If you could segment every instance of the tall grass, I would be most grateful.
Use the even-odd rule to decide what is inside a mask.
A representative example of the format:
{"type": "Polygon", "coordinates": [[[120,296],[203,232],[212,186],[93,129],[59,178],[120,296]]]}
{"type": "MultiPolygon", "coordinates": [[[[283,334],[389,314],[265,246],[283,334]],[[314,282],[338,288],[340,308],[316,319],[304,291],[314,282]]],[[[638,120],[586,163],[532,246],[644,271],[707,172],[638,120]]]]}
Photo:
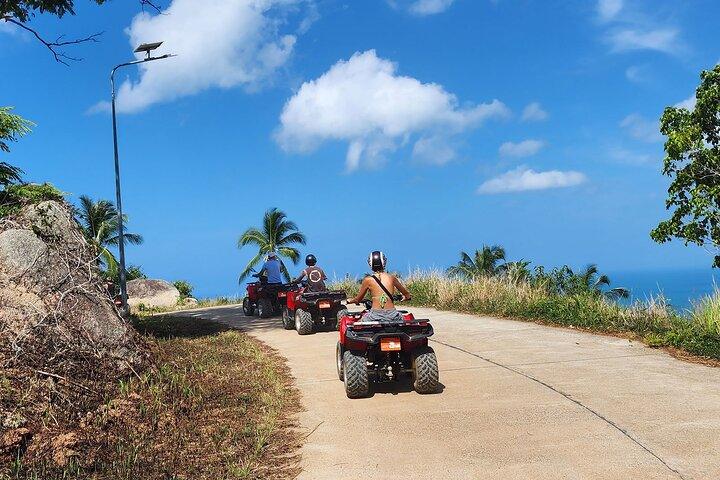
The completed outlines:
{"type": "MultiPolygon", "coordinates": [[[[411,304],[455,311],[492,315],[582,328],[607,333],[632,333],[653,346],[672,346],[694,354],[720,359],[720,291],[700,302],[683,316],[671,308],[662,296],[624,306],[603,296],[589,292],[572,295],[555,293],[524,281],[514,281],[504,276],[482,277],[472,280],[449,278],[441,272],[415,271],[403,279],[413,298],[411,304]]],[[[332,283],[332,288],[344,289],[349,293],[357,293],[359,286],[357,280],[346,278],[332,283]]]]}

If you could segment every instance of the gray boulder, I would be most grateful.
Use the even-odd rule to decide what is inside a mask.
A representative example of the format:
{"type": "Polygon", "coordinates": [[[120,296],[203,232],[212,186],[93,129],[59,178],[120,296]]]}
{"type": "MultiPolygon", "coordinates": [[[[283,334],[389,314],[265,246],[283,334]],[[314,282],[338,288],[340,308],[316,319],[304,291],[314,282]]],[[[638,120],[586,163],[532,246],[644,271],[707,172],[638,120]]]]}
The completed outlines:
{"type": "Polygon", "coordinates": [[[132,327],[120,317],[104,287],[97,269],[96,253],[86,241],[73,218],[70,206],[59,202],[48,201],[25,206],[16,214],[0,219],[0,358],[9,353],[20,364],[32,361],[38,369],[46,367],[44,358],[60,361],[74,352],[94,352],[100,362],[105,359],[115,362],[122,371],[132,364],[141,365],[147,358],[145,346],[132,327]],[[47,350],[47,357],[36,355],[40,348],[47,350]]]}
{"type": "Polygon", "coordinates": [[[180,293],[174,285],[164,280],[150,279],[137,279],[127,282],[128,304],[132,307],[137,307],[140,305],[150,308],[166,308],[175,306],[178,302],[180,298],[180,293]]]}

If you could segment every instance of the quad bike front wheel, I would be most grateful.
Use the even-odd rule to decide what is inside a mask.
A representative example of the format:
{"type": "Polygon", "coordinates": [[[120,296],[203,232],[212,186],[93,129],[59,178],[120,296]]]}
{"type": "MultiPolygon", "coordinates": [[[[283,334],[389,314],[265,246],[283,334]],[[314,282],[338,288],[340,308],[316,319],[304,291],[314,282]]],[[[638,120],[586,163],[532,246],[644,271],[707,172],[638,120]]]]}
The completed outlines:
{"type": "Polygon", "coordinates": [[[412,356],[413,378],[413,385],[416,392],[422,394],[434,393],[438,390],[439,382],[439,371],[437,359],[434,350],[428,346],[417,349],[412,356]]]}
{"type": "Polygon", "coordinates": [[[283,307],[282,320],[284,329],[289,330],[293,329],[294,327],[294,322],[293,315],[289,309],[287,308],[289,307],[283,307]]]}
{"type": "Polygon", "coordinates": [[[344,350],[340,342],[337,342],[336,347],[336,367],[339,379],[339,380],[344,381],[343,357],[344,350]]]}
{"type": "Polygon", "coordinates": [[[243,312],[245,316],[253,316],[255,310],[253,305],[248,297],[244,297],[242,305],[243,312]]]}
{"type": "Polygon", "coordinates": [[[311,313],[302,309],[298,308],[295,312],[295,329],[299,335],[307,335],[312,333],[314,324],[311,313]]]}
{"type": "Polygon", "coordinates": [[[368,373],[365,357],[361,352],[344,351],[343,358],[343,376],[347,398],[360,398],[368,396],[370,392],[370,386],[368,373]]]}
{"type": "Polygon", "coordinates": [[[340,329],[341,321],[343,317],[348,315],[348,310],[345,308],[341,308],[341,309],[337,311],[336,316],[335,330],[339,330],[340,329]]]}
{"type": "Polygon", "coordinates": [[[261,298],[258,302],[258,316],[261,318],[267,318],[271,316],[273,312],[273,308],[272,304],[270,300],[265,298],[261,298]]]}

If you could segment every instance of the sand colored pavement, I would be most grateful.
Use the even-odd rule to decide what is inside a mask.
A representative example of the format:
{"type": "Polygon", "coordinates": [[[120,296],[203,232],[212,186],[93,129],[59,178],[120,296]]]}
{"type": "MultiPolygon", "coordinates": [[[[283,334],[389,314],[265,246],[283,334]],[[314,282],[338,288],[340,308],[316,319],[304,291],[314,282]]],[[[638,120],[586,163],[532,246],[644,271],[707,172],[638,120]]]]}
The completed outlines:
{"type": "Polygon", "coordinates": [[[305,337],[283,329],[279,318],[261,319],[244,317],[240,307],[224,307],[177,314],[206,318],[240,328],[280,351],[287,359],[303,397],[304,410],[299,419],[308,436],[302,451],[302,479],[630,479],[720,479],[720,369],[681,361],[636,342],[529,323],[420,308],[409,308],[419,318],[430,318],[436,331],[431,343],[439,360],[442,391],[432,395],[418,395],[408,382],[380,385],[369,399],[348,400],[335,369],[336,332],[319,332],[305,337]]]}

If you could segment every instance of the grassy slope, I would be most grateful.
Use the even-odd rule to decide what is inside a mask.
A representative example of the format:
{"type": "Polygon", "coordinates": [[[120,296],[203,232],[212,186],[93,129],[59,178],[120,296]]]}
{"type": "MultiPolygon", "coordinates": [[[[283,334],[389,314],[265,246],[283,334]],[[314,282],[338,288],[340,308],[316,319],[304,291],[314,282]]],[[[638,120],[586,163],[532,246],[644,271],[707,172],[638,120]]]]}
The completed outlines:
{"type": "MultiPolygon", "coordinates": [[[[684,316],[678,315],[661,300],[636,304],[626,307],[594,295],[554,295],[524,283],[514,283],[502,278],[483,278],[472,282],[450,279],[440,274],[418,272],[404,279],[413,297],[412,304],[448,310],[499,316],[532,321],[540,321],[550,324],[576,327],[599,332],[617,334],[632,334],[652,346],[676,348],[698,356],[720,359],[720,296],[716,295],[698,304],[693,311],[684,316]]],[[[332,287],[356,293],[359,285],[351,279],[335,283],[332,287]]]]}
{"type": "Polygon", "coordinates": [[[30,461],[26,458],[2,469],[0,478],[67,479],[91,478],[106,479],[151,479],[290,478],[297,474],[295,456],[300,443],[292,414],[298,410],[299,399],[283,360],[267,347],[247,335],[196,319],[147,318],[138,322],[138,328],[151,339],[157,367],[123,381],[115,387],[116,394],[91,412],[80,412],[82,419],[77,425],[69,426],[52,451],[30,461]]]}

